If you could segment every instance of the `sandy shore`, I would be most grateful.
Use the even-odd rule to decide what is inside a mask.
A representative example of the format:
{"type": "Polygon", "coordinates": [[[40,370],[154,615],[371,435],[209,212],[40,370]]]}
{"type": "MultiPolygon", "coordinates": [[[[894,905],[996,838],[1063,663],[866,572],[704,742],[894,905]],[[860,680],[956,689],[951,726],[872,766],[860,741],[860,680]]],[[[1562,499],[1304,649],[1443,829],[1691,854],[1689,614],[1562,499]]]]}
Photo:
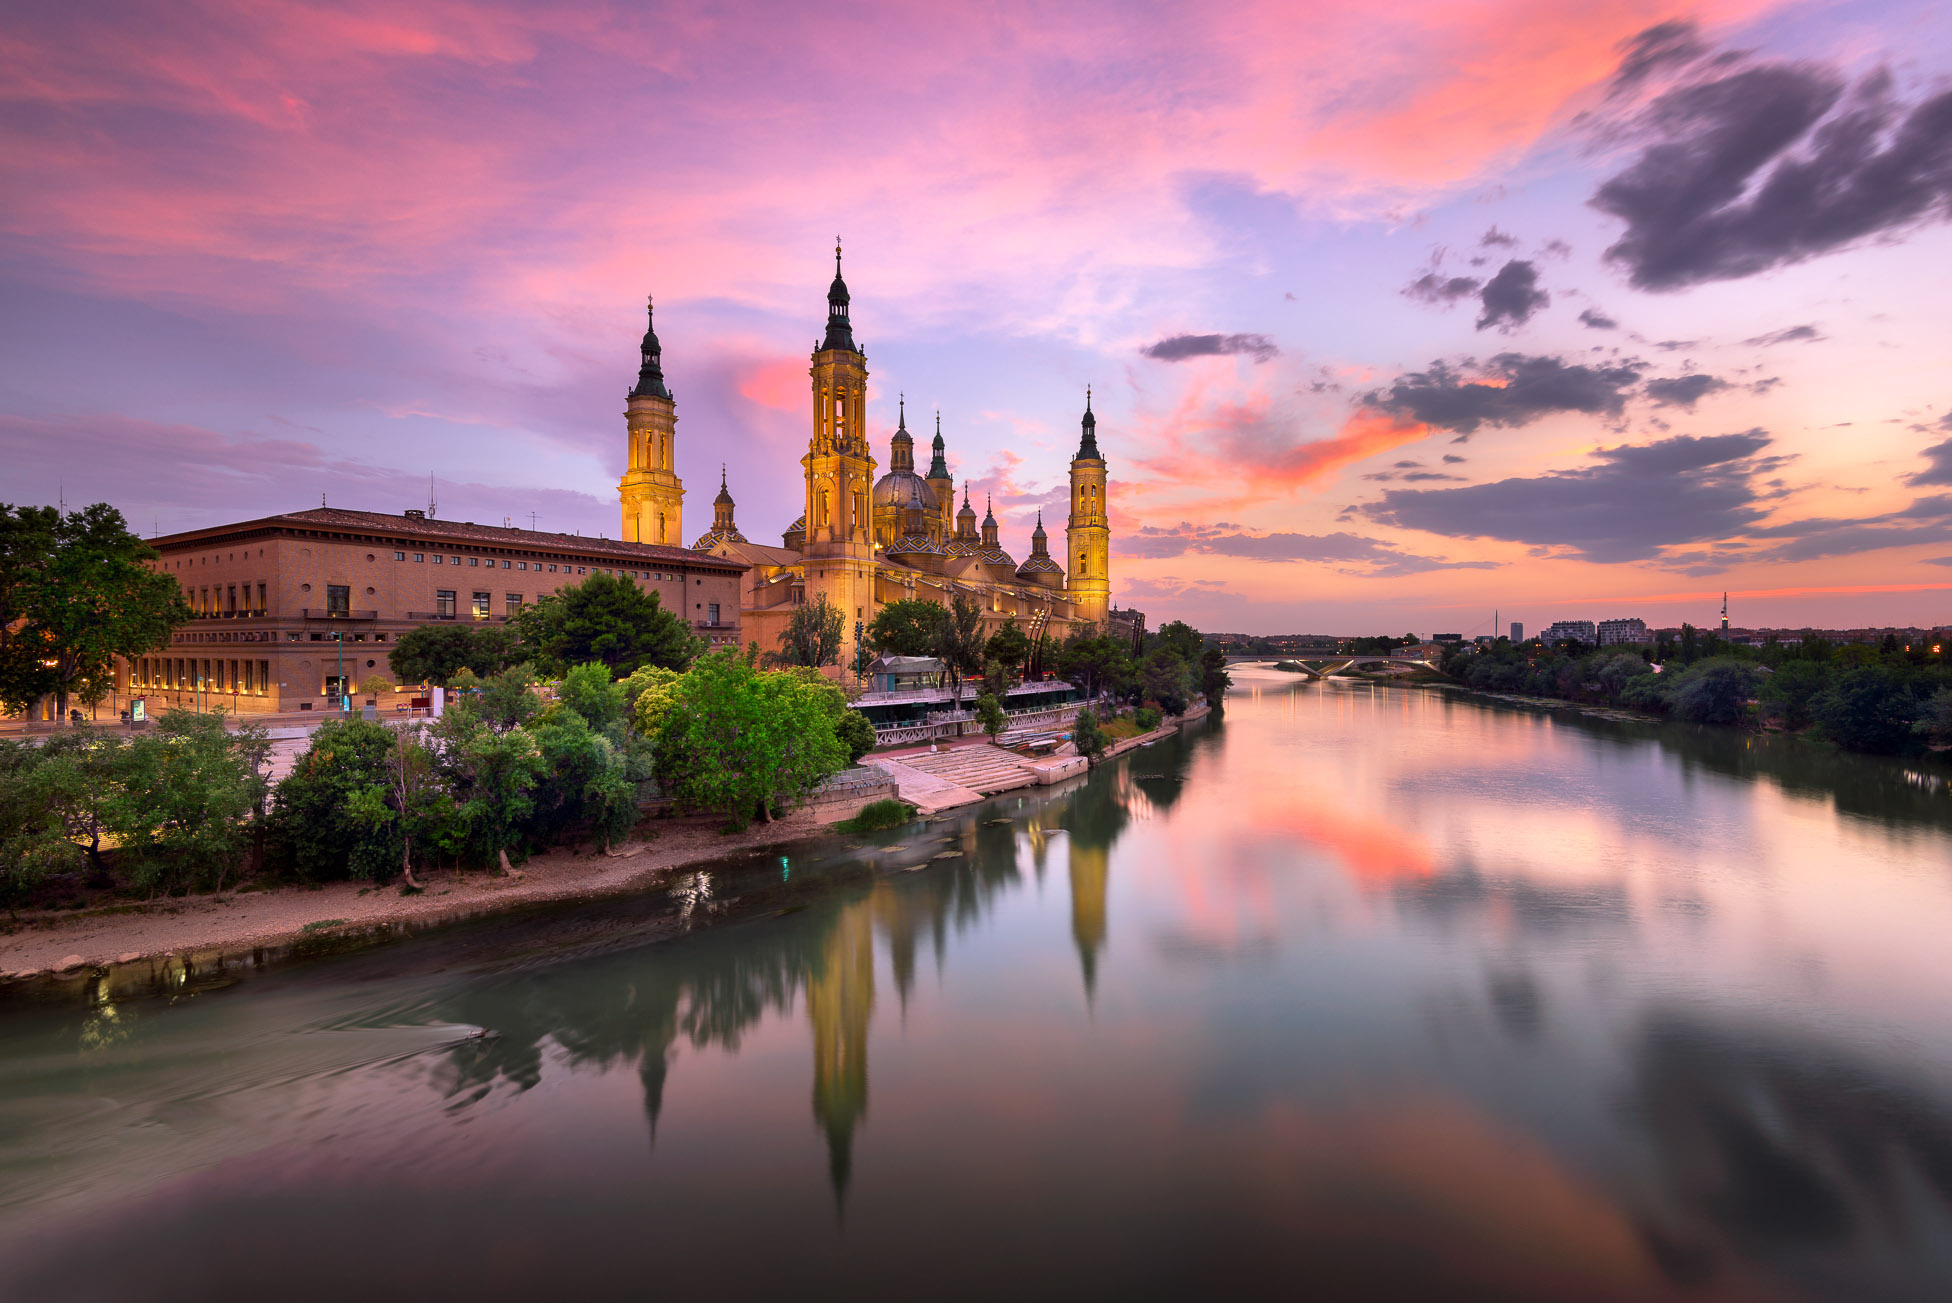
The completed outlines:
{"type": "Polygon", "coordinates": [[[802,811],[769,825],[756,825],[739,834],[721,834],[710,819],[658,822],[654,840],[632,842],[610,853],[576,856],[561,848],[530,860],[510,875],[423,873],[424,893],[402,897],[397,887],[347,882],[310,887],[290,886],[160,901],[150,905],[22,917],[0,941],[0,976],[17,979],[133,962],[190,951],[231,953],[284,946],[323,932],[370,930],[397,924],[426,925],[470,918],[533,904],[625,893],[646,888],[675,868],[822,832],[811,812],[802,811]]]}

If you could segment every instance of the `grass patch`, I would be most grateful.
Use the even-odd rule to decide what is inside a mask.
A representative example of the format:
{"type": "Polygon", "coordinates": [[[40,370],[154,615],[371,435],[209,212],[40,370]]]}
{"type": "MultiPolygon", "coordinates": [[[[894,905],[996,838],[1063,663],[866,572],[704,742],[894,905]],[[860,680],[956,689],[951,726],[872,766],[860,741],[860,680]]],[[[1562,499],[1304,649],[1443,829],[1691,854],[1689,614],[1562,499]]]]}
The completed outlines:
{"type": "Polygon", "coordinates": [[[868,803],[853,818],[833,824],[834,830],[846,833],[867,833],[901,826],[914,818],[916,807],[899,799],[885,798],[868,803]]]}
{"type": "Polygon", "coordinates": [[[1137,737],[1152,730],[1141,728],[1137,720],[1130,715],[1125,715],[1108,722],[1101,723],[1101,728],[1110,740],[1126,740],[1137,737]]]}
{"type": "Polygon", "coordinates": [[[320,920],[302,925],[301,934],[314,934],[336,926],[345,924],[348,920],[340,918],[320,920]]]}

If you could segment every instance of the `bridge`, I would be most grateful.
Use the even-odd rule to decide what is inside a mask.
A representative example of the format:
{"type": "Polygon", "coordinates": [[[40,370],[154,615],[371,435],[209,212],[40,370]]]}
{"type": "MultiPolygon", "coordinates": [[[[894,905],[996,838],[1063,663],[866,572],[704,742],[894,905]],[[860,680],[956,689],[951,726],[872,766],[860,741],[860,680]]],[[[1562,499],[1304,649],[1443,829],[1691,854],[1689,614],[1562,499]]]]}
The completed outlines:
{"type": "Polygon", "coordinates": [[[1310,678],[1324,678],[1355,668],[1382,666],[1400,666],[1412,668],[1432,668],[1437,654],[1433,652],[1426,655],[1403,657],[1376,653],[1354,654],[1301,654],[1282,656],[1250,655],[1228,655],[1227,665],[1264,665],[1274,669],[1284,665],[1296,666],[1301,674],[1310,678]]]}

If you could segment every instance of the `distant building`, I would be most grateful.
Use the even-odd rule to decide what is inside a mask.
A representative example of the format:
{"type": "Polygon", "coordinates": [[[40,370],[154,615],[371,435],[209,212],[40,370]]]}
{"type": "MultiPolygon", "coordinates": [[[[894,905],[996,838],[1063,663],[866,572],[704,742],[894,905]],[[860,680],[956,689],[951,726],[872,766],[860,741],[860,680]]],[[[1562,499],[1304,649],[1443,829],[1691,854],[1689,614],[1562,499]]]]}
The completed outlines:
{"type": "Polygon", "coordinates": [[[1597,626],[1597,643],[1601,646],[1645,643],[1649,641],[1648,630],[1644,620],[1639,618],[1601,620],[1597,626]]]}
{"type": "Polygon", "coordinates": [[[1457,644],[1464,642],[1463,635],[1456,633],[1439,633],[1432,635],[1431,641],[1438,644],[1457,644]]]}
{"type": "Polygon", "coordinates": [[[1524,625],[1520,622],[1511,622],[1509,629],[1509,638],[1512,643],[1516,644],[1524,642],[1524,625]]]}
{"type": "Polygon", "coordinates": [[[1596,625],[1593,621],[1571,620],[1554,621],[1541,635],[1541,639],[1549,646],[1565,640],[1573,640],[1586,644],[1595,644],[1597,639],[1596,625]]]}

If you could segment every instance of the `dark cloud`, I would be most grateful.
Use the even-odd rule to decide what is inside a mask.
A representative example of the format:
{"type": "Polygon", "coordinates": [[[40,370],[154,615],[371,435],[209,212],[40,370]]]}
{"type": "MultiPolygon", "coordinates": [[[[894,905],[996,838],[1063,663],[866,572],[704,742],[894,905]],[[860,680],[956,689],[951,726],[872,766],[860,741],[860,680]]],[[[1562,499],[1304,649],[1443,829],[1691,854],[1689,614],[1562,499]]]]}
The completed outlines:
{"type": "Polygon", "coordinates": [[[1580,313],[1578,320],[1590,328],[1601,330],[1613,330],[1618,328],[1618,322],[1595,309],[1588,308],[1580,313]]]}
{"type": "Polygon", "coordinates": [[[1501,231],[1496,225],[1492,225],[1479,240],[1479,247],[1513,247],[1517,245],[1518,241],[1516,237],[1501,231]]]}
{"type": "Polygon", "coordinates": [[[1661,291],[1751,275],[1844,247],[1862,239],[1952,215],[1952,90],[1909,106],[1896,101],[1888,72],[1875,72],[1852,87],[1836,70],[1813,63],[1758,62],[1736,55],[1707,58],[1689,25],[1671,22],[1645,32],[1627,47],[1613,90],[1620,97],[1658,79],[1663,86],[1624,129],[1643,146],[1636,161],[1598,187],[1591,204],[1625,222],[1625,232],[1606,254],[1626,267],[1636,288],[1661,291]]]}
{"type": "Polygon", "coordinates": [[[1460,464],[1468,461],[1465,457],[1454,454],[1445,454],[1442,459],[1446,464],[1460,464]]]}
{"type": "Polygon", "coordinates": [[[1278,533],[1262,535],[1195,526],[1184,521],[1173,528],[1143,527],[1119,539],[1116,546],[1122,555],[1157,559],[1196,554],[1236,557],[1275,562],[1309,562],[1362,567],[1348,572],[1374,576],[1404,575],[1444,569],[1494,569],[1498,563],[1485,561],[1453,562],[1405,553],[1385,542],[1346,532],[1321,535],[1278,533]]]}
{"type": "Polygon", "coordinates": [[[1722,539],[1751,530],[1764,516],[1756,480],[1781,463],[1761,455],[1771,441],[1760,429],[1744,433],[1704,437],[1680,436],[1645,445],[1613,447],[1595,452],[1596,466],[1450,489],[1391,489],[1361,513],[1379,523],[1455,537],[1479,537],[1569,549],[1588,561],[1619,562],[1653,559],[1668,546],[1722,539]]]}
{"type": "Polygon", "coordinates": [[[1444,277],[1435,271],[1425,272],[1402,291],[1408,297],[1416,301],[1443,306],[1449,306],[1462,299],[1477,295],[1483,282],[1471,277],[1444,277]]]}
{"type": "Polygon", "coordinates": [[[1790,342],[1811,342],[1825,338],[1814,325],[1803,324],[1749,338],[1742,342],[1747,345],[1768,347],[1790,342]]]}
{"type": "MultiPolygon", "coordinates": [[[[1481,377],[1472,379],[1440,361],[1424,372],[1404,374],[1385,390],[1370,391],[1360,400],[1369,407],[1468,436],[1482,426],[1517,427],[1554,413],[1569,412],[1619,416],[1628,392],[1638,383],[1643,363],[1632,362],[1611,366],[1571,365],[1556,357],[1503,353],[1491,358],[1481,377]]],[[[1468,359],[1459,365],[1476,371],[1476,364],[1468,359]]]]}
{"type": "MultiPolygon", "coordinates": [[[[1928,463],[1927,469],[1905,477],[1907,483],[1914,485],[1952,485],[1952,438],[1921,450],[1928,463]]],[[[1948,416],[1946,427],[1952,429],[1952,416],[1948,416]]]]}
{"type": "Polygon", "coordinates": [[[1511,259],[1483,286],[1480,296],[1483,311],[1475,324],[1479,330],[1493,326],[1506,331],[1524,324],[1538,311],[1550,303],[1550,295],[1538,287],[1538,274],[1534,263],[1511,259]]]}
{"type": "Polygon", "coordinates": [[[1265,362],[1278,355],[1280,349],[1264,334],[1223,334],[1189,335],[1167,337],[1142,349],[1142,355],[1158,360],[1172,362],[1203,356],[1248,355],[1257,363],[1265,362]]]}
{"type": "Polygon", "coordinates": [[[1695,373],[1675,378],[1658,378],[1649,381],[1646,386],[1647,395],[1656,405],[1678,407],[1692,411],[1698,401],[1708,394],[1731,388],[1728,382],[1707,374],[1695,373]]]}
{"type": "Polygon", "coordinates": [[[1692,63],[1706,52],[1694,23],[1678,19],[1664,22],[1648,28],[1622,44],[1622,60],[1613,80],[1612,94],[1633,90],[1659,69],[1692,63]]]}

